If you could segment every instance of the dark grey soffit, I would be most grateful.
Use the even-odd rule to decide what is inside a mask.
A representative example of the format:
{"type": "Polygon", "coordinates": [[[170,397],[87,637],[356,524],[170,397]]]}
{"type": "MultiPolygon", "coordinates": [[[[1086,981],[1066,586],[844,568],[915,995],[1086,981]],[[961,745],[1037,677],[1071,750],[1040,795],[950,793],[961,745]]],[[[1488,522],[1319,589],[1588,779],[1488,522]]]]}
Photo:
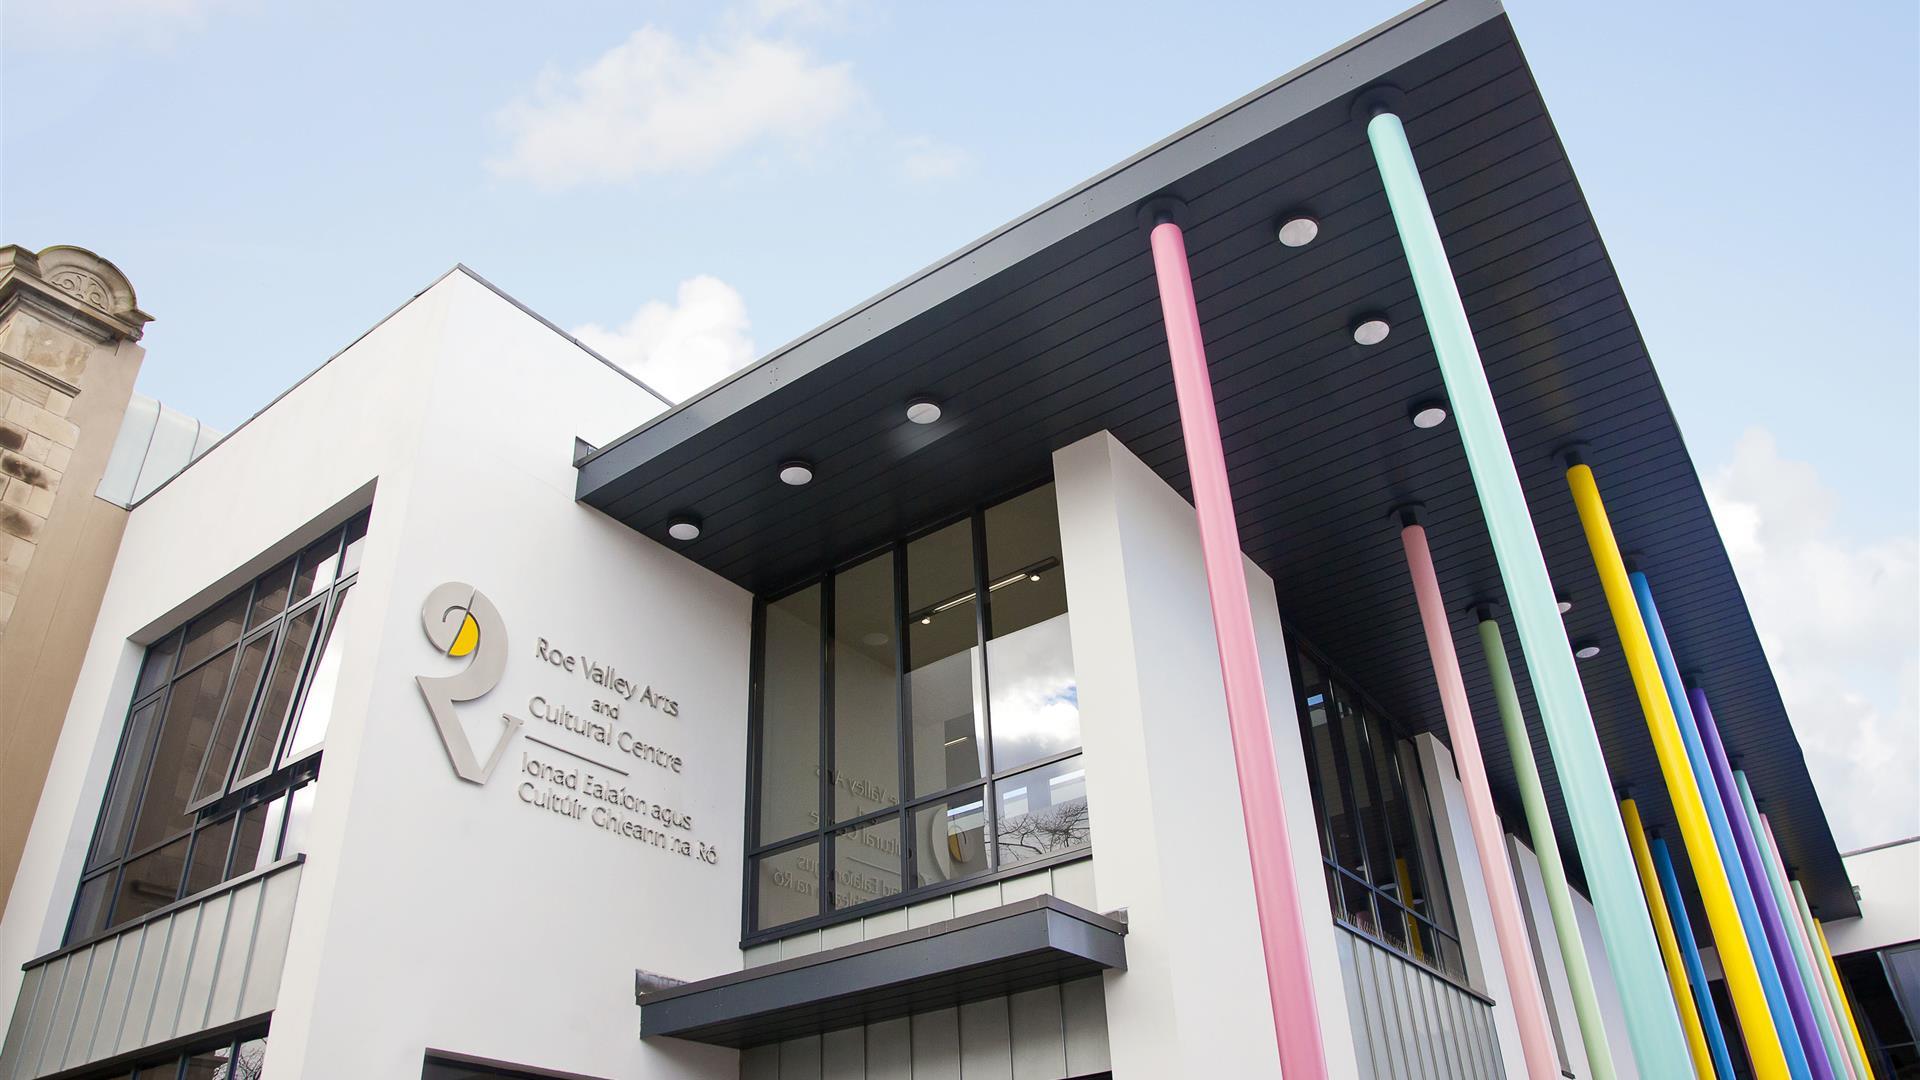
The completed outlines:
{"type": "MultiPolygon", "coordinates": [[[[1814,906],[1831,919],[1859,909],[1687,449],[1578,181],[1507,18],[1493,0],[1437,0],[1343,46],[1069,193],[590,456],[579,471],[580,499],[762,595],[1047,475],[1053,450],[1107,429],[1183,495],[1189,486],[1150,260],[1135,216],[1140,201],[1167,190],[1188,202],[1187,239],[1243,546],[1275,582],[1282,614],[1409,731],[1445,731],[1390,506],[1423,500],[1438,574],[1455,612],[1453,628],[1497,802],[1517,830],[1524,817],[1468,602],[1502,597],[1501,581],[1466,461],[1452,424],[1424,433],[1407,423],[1411,403],[1444,394],[1420,309],[1352,100],[1373,84],[1392,83],[1459,283],[1554,581],[1575,600],[1568,631],[1606,649],[1580,668],[1612,780],[1635,788],[1648,826],[1678,838],[1658,764],[1554,450],[1585,439],[1620,541],[1649,573],[1677,659],[1709,693],[1728,748],[1747,771],[1814,906]],[[1321,219],[1321,238],[1297,251],[1274,242],[1275,220],[1297,208],[1321,219]],[[1368,310],[1387,313],[1393,335],[1371,350],[1351,345],[1350,321],[1368,310]],[[925,429],[903,420],[904,403],[920,393],[939,398],[947,415],[925,429]],[[803,489],[781,486],[774,472],[789,457],[812,461],[816,479],[803,489]],[[682,513],[701,518],[702,536],[688,545],[667,540],[666,525],[682,513]]],[[[1554,769],[1542,771],[1563,854],[1578,885],[1582,873],[1554,769]]],[[[1510,623],[1506,638],[1538,758],[1550,756],[1510,623]]]]}
{"type": "Polygon", "coordinates": [[[1053,985],[1125,967],[1124,924],[1048,896],[1039,896],[976,914],[848,946],[662,990],[637,993],[643,1037],[668,1036],[740,1049],[1053,985]]]}

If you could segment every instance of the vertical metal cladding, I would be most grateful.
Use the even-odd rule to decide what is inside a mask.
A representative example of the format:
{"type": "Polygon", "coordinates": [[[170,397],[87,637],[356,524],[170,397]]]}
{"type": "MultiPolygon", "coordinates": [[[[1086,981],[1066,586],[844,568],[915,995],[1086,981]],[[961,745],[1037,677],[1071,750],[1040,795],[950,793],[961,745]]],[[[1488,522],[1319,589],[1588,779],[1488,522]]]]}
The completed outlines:
{"type": "Polygon", "coordinates": [[[1648,910],[1635,885],[1633,863],[1613,799],[1612,788],[1527,505],[1475,342],[1401,120],[1388,111],[1370,118],[1367,133],[1417,291],[1485,517],[1541,713],[1577,845],[1586,866],[1603,943],[1618,982],[1635,1057],[1644,1076],[1668,1076],[1688,1067],[1689,1056],[1672,997],[1664,978],[1648,910]]]}

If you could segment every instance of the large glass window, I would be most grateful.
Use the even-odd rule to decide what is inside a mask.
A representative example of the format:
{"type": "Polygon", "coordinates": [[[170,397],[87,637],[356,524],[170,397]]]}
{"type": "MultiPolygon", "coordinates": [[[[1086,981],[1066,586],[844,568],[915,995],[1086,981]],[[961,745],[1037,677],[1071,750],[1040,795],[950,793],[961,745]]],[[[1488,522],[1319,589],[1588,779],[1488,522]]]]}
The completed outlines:
{"type": "Polygon", "coordinates": [[[338,654],[369,516],[365,511],[238,590],[147,649],[66,936],[76,942],[147,915],[180,899],[305,849],[306,819],[311,810],[339,659],[338,654]]]}
{"type": "Polygon", "coordinates": [[[1464,965],[1439,862],[1430,810],[1411,745],[1395,737],[1392,725],[1353,686],[1333,673],[1324,661],[1294,641],[1292,651],[1302,730],[1331,906],[1341,923],[1423,964],[1457,978],[1464,976],[1464,965]]]}
{"type": "Polygon", "coordinates": [[[1054,489],[1050,483],[891,546],[760,605],[753,833],[747,880],[750,934],[857,910],[880,908],[961,882],[1084,854],[1090,843],[1079,718],[1054,489]]]}

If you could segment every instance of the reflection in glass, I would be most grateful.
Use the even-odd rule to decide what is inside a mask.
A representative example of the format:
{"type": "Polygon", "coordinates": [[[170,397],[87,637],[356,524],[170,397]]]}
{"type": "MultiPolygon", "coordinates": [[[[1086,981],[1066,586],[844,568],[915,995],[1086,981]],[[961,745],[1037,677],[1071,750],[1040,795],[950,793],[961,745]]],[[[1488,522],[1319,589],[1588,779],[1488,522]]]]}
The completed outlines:
{"type": "Polygon", "coordinates": [[[1362,881],[1342,873],[1339,877],[1343,899],[1342,904],[1348,924],[1368,935],[1378,937],[1379,931],[1373,908],[1373,893],[1362,881]]]}
{"type": "Polygon", "coordinates": [[[297,569],[293,582],[291,603],[296,604],[330,587],[335,580],[342,532],[335,530],[312,544],[299,556],[297,569]]]}
{"type": "Polygon", "coordinates": [[[913,845],[917,885],[926,886],[985,872],[989,867],[985,841],[986,813],[983,789],[975,789],[916,809],[913,814],[913,845]]]}
{"type": "Polygon", "coordinates": [[[274,659],[272,671],[249,733],[236,774],[237,783],[271,768],[280,739],[286,715],[298,686],[308,650],[323,605],[316,603],[289,616],[285,625],[281,644],[274,659]]]}
{"type": "Polygon", "coordinates": [[[338,644],[346,635],[342,628],[343,622],[347,619],[354,590],[350,584],[337,594],[324,636],[318,648],[307,688],[297,707],[297,714],[291,722],[293,731],[284,758],[289,761],[318,747],[323,740],[333,711],[335,693],[344,646],[338,644]]]}
{"type": "Polygon", "coordinates": [[[1083,758],[1075,756],[997,782],[998,813],[995,840],[1000,870],[1032,860],[1086,847],[1090,844],[1090,818],[1087,807],[1083,758]]]}
{"type": "Polygon", "coordinates": [[[310,843],[313,808],[317,798],[319,783],[315,781],[293,790],[287,797],[288,804],[286,828],[278,857],[283,859],[308,852],[310,843]]]}
{"type": "Polygon", "coordinates": [[[191,895],[218,884],[223,881],[235,820],[234,816],[230,815],[214,823],[202,826],[194,834],[192,851],[187,873],[186,895],[191,895]]]}
{"type": "Polygon", "coordinates": [[[897,815],[889,815],[881,820],[836,833],[834,839],[833,907],[845,908],[899,894],[901,890],[901,859],[900,822],[897,815]]]}
{"type": "Polygon", "coordinates": [[[1066,613],[1067,603],[1054,485],[1050,483],[986,509],[984,517],[992,637],[1001,637],[1066,613]]]}
{"type": "Polygon", "coordinates": [[[1078,747],[1081,741],[1080,718],[1067,614],[1063,613],[988,642],[987,653],[994,769],[1002,771],[1078,747]]]}
{"type": "Polygon", "coordinates": [[[811,842],[756,859],[756,925],[764,929],[814,916],[820,913],[819,844],[811,842]]]}
{"type": "Polygon", "coordinates": [[[1344,686],[1333,687],[1336,723],[1342,738],[1341,750],[1345,755],[1358,827],[1366,855],[1366,863],[1347,866],[1376,886],[1388,887],[1392,880],[1387,828],[1376,794],[1377,790],[1370,766],[1371,752],[1364,723],[1359,709],[1344,686]]]}
{"type": "Polygon", "coordinates": [[[760,759],[759,838],[764,844],[816,828],[819,818],[821,643],[821,587],[815,584],[765,607],[764,664],[760,759]]]}
{"type": "Polygon", "coordinates": [[[272,644],[272,634],[264,633],[244,643],[241,649],[238,670],[222,705],[191,799],[193,803],[225,791],[237,744],[245,727],[250,705],[259,686],[272,644]]]}
{"type": "Polygon", "coordinates": [[[181,644],[181,635],[175,632],[148,648],[133,698],[137,701],[161,687],[172,673],[173,660],[181,644]]]}
{"type": "Polygon", "coordinates": [[[344,545],[339,573],[342,578],[358,570],[365,547],[365,542],[369,521],[369,512],[364,511],[345,526],[344,545]]]}
{"type": "Polygon", "coordinates": [[[243,586],[206,613],[193,620],[187,628],[178,666],[179,670],[186,671],[238,640],[241,634],[248,598],[248,588],[243,586]]]}
{"type": "Polygon", "coordinates": [[[282,795],[270,802],[253,806],[241,812],[231,870],[234,876],[267,866],[274,862],[278,851],[282,823],[284,819],[288,796],[282,795]]]}
{"type": "Polygon", "coordinates": [[[225,693],[237,650],[230,649],[174,683],[170,692],[150,774],[135,823],[132,849],[137,851],[191,827],[194,817],[185,811],[225,693]]]}
{"type": "Polygon", "coordinates": [[[81,887],[77,899],[68,940],[72,941],[86,938],[98,933],[106,927],[108,891],[116,875],[110,871],[86,881],[81,887]]]}
{"type": "Polygon", "coordinates": [[[294,560],[288,559],[265,575],[257,582],[247,621],[248,630],[256,628],[276,617],[286,610],[290,585],[294,568],[294,560]]]}
{"type": "Polygon", "coordinates": [[[833,594],[833,698],[834,720],[833,780],[835,820],[849,820],[898,803],[898,682],[895,656],[893,559],[890,553],[869,560],[835,575],[833,594]]]}
{"type": "Polygon", "coordinates": [[[155,720],[159,714],[160,703],[156,701],[143,706],[131,716],[119,760],[108,790],[93,854],[87,866],[90,870],[125,854],[134,801],[147,774],[147,763],[152,750],[155,720]]]}
{"type": "Polygon", "coordinates": [[[112,915],[112,925],[120,925],[166,906],[178,898],[189,840],[184,837],[128,862],[123,871],[112,915]]]}
{"type": "Polygon", "coordinates": [[[912,724],[913,790],[920,793],[938,792],[985,776],[985,746],[977,702],[982,695],[973,578],[971,521],[962,520],[915,541],[907,546],[908,685],[912,724]]]}
{"type": "MultiPolygon", "coordinates": [[[[1430,803],[1422,778],[1414,745],[1410,742],[1400,742],[1398,749],[1400,772],[1405,787],[1407,803],[1411,812],[1411,830],[1414,834],[1419,863],[1423,871],[1423,879],[1426,883],[1441,883],[1445,880],[1430,811],[1430,803]]],[[[1454,926],[1448,891],[1445,887],[1434,887],[1430,884],[1425,897],[1427,907],[1419,912],[1444,930],[1454,926]]]]}

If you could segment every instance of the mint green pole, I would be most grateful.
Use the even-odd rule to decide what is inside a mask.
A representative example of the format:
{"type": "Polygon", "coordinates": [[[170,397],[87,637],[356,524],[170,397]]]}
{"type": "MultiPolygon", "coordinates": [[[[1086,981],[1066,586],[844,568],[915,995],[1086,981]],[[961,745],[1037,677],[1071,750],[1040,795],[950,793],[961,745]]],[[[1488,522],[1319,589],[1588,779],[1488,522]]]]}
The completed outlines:
{"type": "Polygon", "coordinates": [[[1566,878],[1558,844],[1508,660],[1501,628],[1484,608],[1478,614],[1478,630],[1495,694],[1499,713],[1519,787],[1533,847],[1540,866],[1559,950],[1565,965],[1581,1037],[1588,1058],[1591,1075],[1598,1080],[1612,1080],[1616,1076],[1604,1024],[1566,878]]]}
{"type": "Polygon", "coordinates": [[[1584,865],[1603,942],[1619,990],[1632,1047],[1641,1075],[1652,1077],[1686,1076],[1693,1067],[1613,794],[1612,787],[1524,495],[1475,342],[1402,122],[1389,111],[1371,117],[1367,132],[1453,409],[1535,692],[1577,847],[1584,865]]]}
{"type": "MultiPolygon", "coordinates": [[[[1802,979],[1812,995],[1825,998],[1825,1015],[1816,1014],[1817,1026],[1827,1053],[1839,1072],[1860,1071],[1865,1064],[1855,1060],[1857,1055],[1846,1032],[1831,1030],[1830,1025],[1838,1017],[1824,975],[1824,963],[1808,951],[1810,946],[1805,927],[1790,928],[1786,935],[1802,979]]],[[[1772,858],[1770,848],[1763,848],[1760,859],[1776,903],[1784,919],[1800,920],[1799,907],[1790,891],[1781,866],[1772,858]]],[[[1739,793],[1743,810],[1758,845],[1770,845],[1770,840],[1744,771],[1734,770],[1732,775],[1739,793]]]]}

